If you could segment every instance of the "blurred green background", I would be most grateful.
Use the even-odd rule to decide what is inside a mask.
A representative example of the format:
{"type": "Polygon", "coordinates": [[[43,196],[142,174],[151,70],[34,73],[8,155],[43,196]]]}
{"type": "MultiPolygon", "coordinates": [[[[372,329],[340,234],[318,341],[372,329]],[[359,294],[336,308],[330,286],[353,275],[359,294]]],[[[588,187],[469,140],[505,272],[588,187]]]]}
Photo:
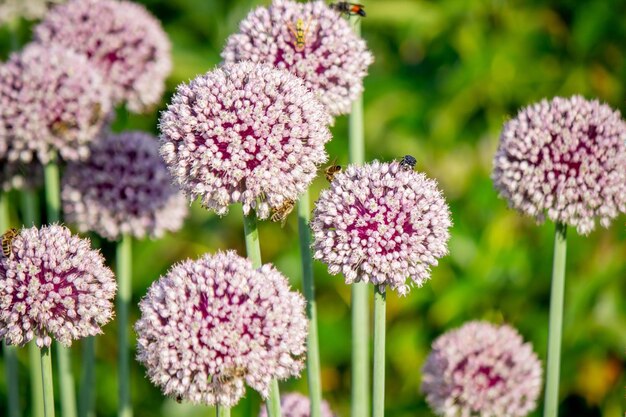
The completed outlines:
{"type": "MultiPolygon", "coordinates": [[[[410,153],[418,159],[418,169],[437,179],[450,204],[454,222],[449,253],[433,271],[431,282],[404,298],[388,295],[387,415],[391,417],[432,416],[419,389],[421,367],[435,337],[473,318],[516,326],[545,363],[548,328],[547,324],[554,224],[539,225],[513,211],[497,196],[489,176],[501,125],[522,106],[547,96],[580,94],[601,99],[623,113],[626,109],[626,2],[622,0],[592,1],[462,1],[364,0],[368,16],[362,20],[362,32],[376,59],[365,82],[366,159],[390,160],[410,153]]],[[[598,229],[586,238],[569,232],[560,414],[564,416],[618,416],[624,413],[626,326],[626,216],[619,217],[609,229],[598,229]]],[[[251,8],[269,1],[229,0],[143,0],[144,4],[161,20],[172,41],[174,64],[162,110],[177,85],[217,66],[225,40],[251,8]]],[[[145,294],[147,287],[177,261],[222,249],[234,249],[245,255],[240,207],[221,219],[195,204],[183,230],[160,240],[134,243],[134,304],[145,294]]],[[[330,277],[322,263],[315,263],[324,395],[339,417],[349,417],[350,367],[350,289],[340,276],[330,277]]],[[[299,288],[301,277],[295,213],[283,228],[267,221],[260,225],[263,261],[272,262],[299,288]]],[[[144,369],[135,361],[132,375],[133,397],[136,417],[176,416],[185,417],[212,415],[213,411],[178,403],[165,397],[144,378],[144,369]]],[[[105,326],[105,335],[97,338],[97,416],[116,415],[116,322],[105,326]]],[[[343,164],[348,163],[347,117],[339,117],[333,129],[334,139],[328,146],[329,154],[343,164]]],[[[158,111],[145,115],[128,115],[121,111],[114,129],[140,129],[157,133],[158,111]]],[[[256,415],[260,399],[253,391],[233,411],[233,416],[256,415]]],[[[28,409],[27,358],[25,350],[20,353],[21,391],[24,407],[28,409]]],[[[307,392],[305,373],[301,379],[282,383],[282,390],[307,392]]],[[[5,60],[10,47],[7,26],[0,28],[0,52],[5,60]]],[[[113,261],[114,245],[94,238],[109,260],[113,261]]],[[[20,41],[25,44],[30,38],[29,22],[20,23],[20,41]]],[[[80,375],[80,343],[74,345],[76,377],[80,375]]],[[[313,185],[313,201],[326,182],[321,175],[313,185]]],[[[0,382],[0,409],[4,410],[6,381],[0,382]]],[[[136,307],[130,318],[137,319],[136,307]]]]}

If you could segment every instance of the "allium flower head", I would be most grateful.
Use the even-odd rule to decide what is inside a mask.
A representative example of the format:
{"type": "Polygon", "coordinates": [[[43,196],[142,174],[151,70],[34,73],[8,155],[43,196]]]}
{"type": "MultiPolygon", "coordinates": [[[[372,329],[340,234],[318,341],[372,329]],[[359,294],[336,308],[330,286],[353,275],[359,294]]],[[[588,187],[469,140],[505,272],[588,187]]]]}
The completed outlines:
{"type": "Polygon", "coordinates": [[[125,233],[137,238],[162,236],[165,231],[176,231],[181,227],[188,210],[186,199],[174,185],[166,166],[159,154],[157,139],[148,133],[128,131],[120,134],[106,133],[91,145],[91,154],[88,160],[78,163],[69,164],[63,177],[62,198],[65,219],[70,223],[76,224],[82,232],[93,231],[111,240],[119,239],[125,233]]]}
{"type": "Polygon", "coordinates": [[[430,276],[430,267],[437,264],[437,259],[446,254],[451,223],[449,209],[435,181],[396,162],[384,163],[375,161],[362,167],[351,165],[343,172],[336,174],[330,188],[322,192],[314,210],[311,225],[314,235],[314,258],[327,263],[329,274],[343,273],[347,284],[361,281],[370,282],[383,288],[387,285],[405,296],[411,288],[406,282],[408,276],[415,285],[421,286],[430,276]]]}
{"type": "Polygon", "coordinates": [[[525,417],[535,409],[542,383],[542,370],[541,365],[530,343],[526,343],[515,329],[507,325],[497,326],[484,322],[475,321],[467,323],[460,328],[452,330],[437,338],[422,370],[423,375],[422,390],[426,395],[427,401],[436,414],[447,417],[525,417]]]}
{"type": "Polygon", "coordinates": [[[365,42],[354,33],[347,20],[322,1],[300,3],[293,1],[276,0],[268,7],[260,7],[252,11],[240,24],[240,32],[230,36],[222,54],[223,59],[227,62],[249,61],[269,64],[281,69],[285,69],[305,80],[306,86],[316,93],[331,115],[347,114],[350,110],[351,102],[359,96],[363,89],[363,79],[367,73],[367,68],[373,61],[373,56],[367,49],[365,42]],[[297,32],[302,32],[305,38],[298,41],[297,32]]]}
{"type": "MultiPolygon", "coordinates": [[[[310,398],[301,394],[293,392],[281,395],[281,412],[283,417],[310,417],[310,398]]],[[[321,406],[321,417],[335,417],[327,401],[322,401],[321,406]]],[[[262,405],[260,410],[259,417],[268,417],[267,409],[266,405],[262,405]]]]}
{"type": "Polygon", "coordinates": [[[605,227],[621,212],[626,212],[626,124],[618,112],[596,100],[588,101],[578,95],[567,99],[557,97],[550,101],[544,100],[522,110],[516,117],[505,124],[494,160],[493,181],[501,196],[507,199],[510,206],[542,222],[546,216],[551,220],[575,227],[580,234],[586,235],[595,228],[595,219],[599,218],[600,224],[605,227]]]}
{"type": "Polygon", "coordinates": [[[226,213],[231,203],[242,202],[245,214],[252,208],[261,220],[270,216],[270,208],[278,208],[288,200],[296,200],[306,189],[317,173],[317,166],[328,159],[323,145],[332,138],[328,129],[329,117],[323,107],[307,89],[301,80],[289,73],[269,66],[245,62],[236,64],[227,64],[180,86],[160,120],[161,138],[161,153],[178,183],[192,199],[200,197],[203,205],[221,215],[226,213]]]}
{"type": "Polygon", "coordinates": [[[0,338],[4,338],[8,344],[23,346],[35,337],[38,346],[50,346],[52,338],[69,347],[73,340],[102,333],[100,328],[113,317],[113,298],[117,289],[112,271],[105,264],[105,259],[98,251],[91,249],[89,240],[72,235],[66,227],[55,225],[39,228],[34,227],[21,230],[12,243],[9,257],[0,256],[0,338]]]}
{"type": "Polygon", "coordinates": [[[31,44],[20,53],[12,55],[9,61],[0,66],[0,156],[4,152],[8,161],[18,161],[29,162],[36,157],[43,163],[47,163],[52,151],[58,151],[63,159],[70,160],[85,158],[88,154],[88,144],[100,130],[112,108],[109,91],[97,70],[93,68],[85,58],[71,51],[55,46],[44,47],[36,44],[31,44]]]}
{"type": "Polygon", "coordinates": [[[303,366],[307,326],[304,310],[305,302],[299,294],[291,291],[285,277],[268,263],[255,270],[250,261],[231,251],[212,255],[207,255],[196,261],[186,261],[175,266],[151,286],[146,297],[140,303],[141,317],[135,326],[138,338],[138,360],[146,366],[148,375],[153,383],[161,387],[165,394],[196,403],[212,405],[234,406],[245,393],[244,382],[267,398],[271,379],[285,379],[299,374],[303,366]]]}
{"type": "Polygon", "coordinates": [[[115,102],[125,101],[130,111],[143,111],[159,102],[164,91],[166,78],[171,70],[170,43],[158,20],[151,15],[143,6],[129,1],[105,0],[72,0],[65,4],[57,7],[50,11],[35,30],[35,36],[38,41],[48,45],[60,45],[86,55],[89,59],[103,74],[106,82],[110,85],[115,102]]]}

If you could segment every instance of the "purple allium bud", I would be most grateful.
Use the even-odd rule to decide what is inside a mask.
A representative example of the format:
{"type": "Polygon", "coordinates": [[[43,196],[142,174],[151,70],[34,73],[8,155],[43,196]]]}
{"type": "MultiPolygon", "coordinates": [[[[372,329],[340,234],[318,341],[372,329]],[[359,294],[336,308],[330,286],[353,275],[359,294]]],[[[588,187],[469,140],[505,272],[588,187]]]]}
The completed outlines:
{"type": "Polygon", "coordinates": [[[540,392],[542,383],[542,370],[541,365],[530,343],[525,343],[517,331],[508,325],[496,326],[486,322],[474,321],[452,330],[437,338],[422,370],[423,375],[422,390],[426,395],[427,401],[436,414],[447,417],[465,416],[470,417],[477,416],[525,417],[536,408],[536,402],[540,392]]]}
{"type": "Polygon", "coordinates": [[[91,249],[89,240],[72,235],[65,226],[51,225],[38,229],[34,227],[22,229],[12,243],[9,257],[0,256],[0,338],[4,338],[8,344],[23,346],[35,337],[38,346],[50,346],[52,337],[64,345],[71,346],[72,340],[102,333],[101,326],[110,321],[113,315],[113,300],[116,290],[114,274],[105,264],[105,259],[98,251],[91,249]]]}
{"type": "Polygon", "coordinates": [[[595,217],[599,218],[601,226],[607,227],[619,212],[626,212],[626,125],[619,112],[596,100],[588,101],[579,95],[567,99],[558,97],[550,101],[544,100],[523,109],[516,117],[505,124],[494,160],[492,179],[501,196],[507,199],[511,207],[542,222],[546,216],[551,220],[575,227],[580,234],[586,235],[595,229],[595,217]]]}
{"type": "MultiPolygon", "coordinates": [[[[310,417],[310,398],[299,393],[294,392],[292,393],[288,393],[281,395],[281,412],[283,417],[310,417]]],[[[321,406],[321,417],[335,417],[327,401],[322,401],[321,406]]],[[[259,417],[268,417],[266,404],[261,406],[259,417]]]]}
{"type": "Polygon", "coordinates": [[[292,1],[275,0],[268,8],[260,7],[250,13],[240,24],[240,32],[230,36],[222,55],[225,62],[249,61],[269,64],[281,69],[286,69],[306,81],[306,86],[316,93],[331,115],[338,115],[350,112],[351,102],[359,96],[363,89],[362,83],[368,67],[373,61],[373,56],[367,49],[365,42],[354,33],[349,24],[340,14],[330,9],[324,1],[299,3],[292,1]],[[302,32],[303,38],[298,41],[297,32],[302,32]]]}
{"type": "Polygon", "coordinates": [[[229,406],[234,406],[245,393],[244,382],[267,398],[271,380],[298,376],[302,369],[306,346],[307,321],[304,312],[305,302],[302,296],[290,290],[287,279],[271,265],[267,264],[255,270],[250,261],[230,251],[205,256],[196,261],[188,260],[175,266],[151,286],[146,296],[140,303],[141,317],[135,326],[138,338],[138,360],[144,364],[151,381],[162,388],[165,394],[196,403],[229,406]]]}
{"type": "Polygon", "coordinates": [[[323,145],[332,138],[328,126],[330,117],[301,80],[288,72],[265,65],[244,62],[235,64],[227,64],[178,87],[177,91],[160,120],[161,138],[161,153],[175,178],[192,200],[199,196],[203,205],[221,215],[226,214],[231,203],[242,202],[245,214],[254,208],[259,219],[269,218],[271,208],[278,208],[288,200],[297,200],[317,174],[317,166],[328,159],[323,145]]]}
{"type": "Polygon", "coordinates": [[[141,5],[127,1],[105,0],[73,0],[50,11],[34,31],[37,40],[48,45],[61,45],[83,54],[103,73],[106,82],[110,84],[114,100],[118,102],[125,101],[130,111],[143,111],[159,102],[164,91],[166,78],[171,70],[170,42],[159,22],[141,5]]]}
{"type": "Polygon", "coordinates": [[[437,264],[437,259],[447,254],[447,244],[451,222],[449,209],[435,181],[402,166],[398,162],[384,163],[374,162],[361,167],[352,165],[342,172],[336,174],[329,189],[323,190],[314,210],[311,225],[314,235],[314,258],[326,263],[330,274],[344,273],[346,284],[363,281],[383,287],[387,285],[403,296],[409,292],[410,286],[406,284],[407,276],[419,287],[430,277],[430,267],[437,264]]]}
{"type": "Polygon", "coordinates": [[[112,107],[109,90],[103,81],[98,71],[92,67],[84,57],[73,52],[59,47],[30,44],[21,53],[12,55],[8,62],[0,66],[0,153],[4,148],[7,160],[29,162],[36,157],[43,163],[48,163],[52,151],[58,151],[63,159],[70,160],[84,159],[88,154],[88,143],[95,137],[102,127],[112,107]]]}
{"type": "Polygon", "coordinates": [[[107,133],[92,144],[90,157],[86,161],[69,164],[63,177],[62,198],[65,219],[70,223],[76,224],[82,232],[93,231],[111,240],[119,239],[125,233],[137,238],[152,237],[160,237],[167,231],[175,231],[180,228],[188,211],[186,199],[172,183],[172,179],[159,153],[157,139],[148,133],[130,131],[119,134],[107,133]]]}

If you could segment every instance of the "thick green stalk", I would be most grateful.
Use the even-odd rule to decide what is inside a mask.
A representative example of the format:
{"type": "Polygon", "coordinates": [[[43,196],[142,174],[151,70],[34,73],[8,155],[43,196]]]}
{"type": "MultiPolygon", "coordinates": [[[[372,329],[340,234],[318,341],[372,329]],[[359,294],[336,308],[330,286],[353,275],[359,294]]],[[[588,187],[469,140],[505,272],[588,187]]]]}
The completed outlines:
{"type": "Polygon", "coordinates": [[[230,412],[230,407],[222,406],[218,404],[216,407],[216,416],[219,417],[230,417],[231,413],[230,412]]]}
{"type": "Polygon", "coordinates": [[[373,377],[373,404],[372,413],[373,417],[384,417],[385,395],[385,338],[386,294],[376,286],[374,297],[374,349],[373,354],[374,358],[373,377]]]}
{"type": "Polygon", "coordinates": [[[60,190],[59,169],[56,163],[56,158],[53,158],[50,163],[46,164],[44,168],[45,195],[47,220],[48,224],[56,223],[60,221],[60,190]]]}
{"type": "Polygon", "coordinates": [[[24,227],[29,227],[36,226],[40,224],[39,212],[39,207],[37,193],[33,190],[24,189],[19,192],[23,222],[24,227]]]}
{"type": "MultiPolygon", "coordinates": [[[[369,294],[367,285],[363,283],[354,283],[352,289],[352,368],[351,417],[369,417],[369,341],[369,294]]],[[[360,97],[353,102],[349,122],[349,156],[351,164],[363,164],[364,158],[363,99],[360,97]]],[[[360,19],[356,19],[354,26],[355,32],[360,36],[360,19]]]]}
{"type": "Polygon", "coordinates": [[[94,397],[95,379],[94,375],[95,353],[95,339],[94,335],[83,339],[83,343],[82,372],[79,392],[78,413],[79,417],[95,417],[94,402],[94,397]]]}
{"type": "Polygon", "coordinates": [[[128,322],[131,297],[132,251],[132,238],[125,234],[117,244],[116,260],[117,264],[118,292],[117,303],[118,333],[118,417],[132,417],[132,411],[130,391],[130,373],[128,331],[128,322]]]}
{"type": "Polygon", "coordinates": [[[303,280],[303,290],[307,303],[307,309],[306,311],[309,324],[307,339],[307,373],[310,403],[310,417],[320,417],[321,413],[322,390],[321,385],[317,314],[316,310],[315,291],[313,272],[311,251],[310,250],[311,242],[309,222],[310,221],[309,198],[309,191],[307,190],[300,199],[298,206],[298,213],[299,235],[303,280]]]}
{"type": "MultiPolygon", "coordinates": [[[[262,264],[259,237],[256,215],[254,212],[250,212],[248,215],[244,215],[244,229],[246,249],[248,258],[251,260],[253,268],[259,268],[262,264]]],[[[271,384],[270,395],[267,404],[268,417],[281,417],[280,398],[279,386],[277,380],[273,380],[271,384]]]]}
{"type": "Polygon", "coordinates": [[[565,277],[566,249],[566,239],[567,225],[558,222],[555,227],[554,257],[553,262],[550,306],[549,321],[549,329],[548,352],[546,371],[546,381],[544,411],[544,417],[556,417],[558,414],[558,405],[559,383],[562,328],[564,299],[565,277]]]}
{"type": "Polygon", "coordinates": [[[55,417],[53,383],[52,371],[52,367],[49,347],[40,348],[40,366],[42,371],[41,376],[43,389],[44,407],[44,417],[55,417]]]}

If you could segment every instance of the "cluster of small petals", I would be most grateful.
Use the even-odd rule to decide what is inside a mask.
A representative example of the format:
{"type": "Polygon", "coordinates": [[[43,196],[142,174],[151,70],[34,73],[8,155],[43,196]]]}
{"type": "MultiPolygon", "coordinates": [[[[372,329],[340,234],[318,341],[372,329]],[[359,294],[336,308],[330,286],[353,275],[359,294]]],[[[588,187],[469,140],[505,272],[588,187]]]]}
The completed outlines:
{"type": "Polygon", "coordinates": [[[44,16],[51,4],[64,2],[62,0],[2,0],[0,3],[0,24],[9,23],[20,18],[31,19],[38,19],[44,16]]]}
{"type": "Polygon", "coordinates": [[[530,343],[526,343],[515,329],[507,325],[497,326],[484,322],[475,321],[450,331],[436,339],[422,371],[423,375],[422,390],[426,395],[427,401],[436,414],[447,417],[524,417],[534,410],[542,385],[542,370],[541,365],[530,343]]]}
{"type": "Polygon", "coordinates": [[[376,161],[361,167],[352,165],[343,172],[336,174],[330,188],[322,192],[315,208],[311,225],[314,235],[314,258],[327,263],[329,274],[343,273],[347,284],[363,281],[383,287],[387,286],[405,296],[411,288],[406,282],[408,277],[419,287],[430,277],[430,267],[438,264],[437,259],[447,254],[447,244],[451,222],[449,209],[435,182],[424,175],[402,166],[398,162],[384,163],[376,161]]]}
{"type": "Polygon", "coordinates": [[[128,131],[120,134],[106,133],[91,145],[90,158],[82,162],[69,164],[64,174],[61,194],[65,218],[69,223],[76,224],[82,232],[93,231],[111,240],[115,240],[126,234],[140,239],[146,237],[160,237],[167,231],[176,231],[181,227],[188,210],[187,201],[180,191],[172,184],[171,176],[159,154],[157,139],[148,133],[128,131]]]}
{"type": "Polygon", "coordinates": [[[35,44],[31,44],[20,53],[12,55],[7,63],[0,65],[0,151],[9,162],[18,161],[29,162],[36,158],[44,164],[48,161],[52,152],[57,150],[65,160],[76,160],[85,158],[88,154],[88,144],[98,133],[107,119],[112,107],[109,90],[98,71],[91,66],[85,57],[59,47],[46,47],[35,44]]]}
{"type": "Polygon", "coordinates": [[[513,119],[505,124],[495,158],[492,179],[501,196],[507,199],[511,207],[542,222],[546,216],[551,220],[575,227],[579,233],[585,235],[594,230],[597,218],[602,226],[607,227],[620,212],[626,212],[626,123],[618,112],[596,100],[590,101],[578,96],[567,98],[555,98],[551,101],[543,100],[524,109],[513,119]]]}
{"type": "Polygon", "coordinates": [[[57,225],[22,229],[12,243],[9,257],[0,257],[0,338],[4,338],[8,344],[22,346],[34,338],[38,346],[50,346],[52,338],[69,347],[73,340],[101,333],[101,326],[110,321],[113,315],[113,300],[116,290],[114,274],[105,264],[105,259],[99,252],[91,249],[89,240],[73,236],[67,228],[57,225]]]}
{"type": "Polygon", "coordinates": [[[126,102],[129,109],[136,112],[144,111],[155,105],[161,100],[165,87],[165,81],[171,70],[171,45],[158,20],[151,15],[143,6],[129,1],[105,0],[72,0],[65,4],[57,7],[50,11],[35,30],[35,36],[38,41],[48,45],[60,45],[86,55],[89,59],[103,74],[106,82],[110,85],[115,102],[126,102]]]}
{"type": "Polygon", "coordinates": [[[269,7],[260,7],[252,11],[240,24],[240,32],[230,36],[222,55],[225,62],[249,61],[269,64],[281,69],[287,70],[305,80],[307,87],[316,93],[331,115],[347,114],[350,110],[351,102],[359,96],[363,89],[363,79],[367,73],[367,69],[373,61],[373,56],[367,49],[365,42],[354,33],[347,20],[334,10],[330,9],[324,1],[319,1],[299,3],[294,1],[275,0],[269,7]],[[304,44],[297,42],[296,35],[301,30],[304,34],[304,44]]]}
{"type": "MultiPolygon", "coordinates": [[[[281,395],[281,412],[283,417],[310,417],[310,398],[299,393],[294,392],[281,395]]],[[[322,401],[321,405],[320,414],[321,417],[335,417],[327,401],[322,401]]],[[[259,417],[268,417],[267,408],[264,404],[260,410],[259,417]]]]}
{"type": "Polygon", "coordinates": [[[0,190],[6,192],[15,189],[28,189],[32,190],[40,186],[43,181],[43,166],[37,161],[33,161],[29,163],[15,162],[9,162],[4,158],[0,158],[0,190]]]}
{"type": "Polygon", "coordinates": [[[151,286],[146,297],[140,303],[141,317],[135,326],[138,338],[138,360],[146,366],[148,375],[153,383],[161,388],[165,394],[194,403],[229,406],[234,406],[245,393],[244,383],[268,398],[271,379],[283,379],[298,375],[302,369],[305,349],[307,322],[304,312],[305,301],[297,292],[292,292],[285,277],[268,263],[255,270],[250,261],[231,251],[205,256],[196,261],[189,260],[175,266],[151,286]]]}
{"type": "Polygon", "coordinates": [[[176,180],[192,200],[200,196],[203,205],[221,215],[227,213],[230,204],[242,202],[245,214],[254,208],[260,220],[269,217],[271,210],[279,207],[289,200],[297,200],[317,174],[318,166],[328,159],[323,145],[332,138],[328,126],[330,117],[301,80],[288,72],[265,65],[244,62],[235,64],[227,64],[178,87],[177,91],[160,120],[161,140],[161,153],[176,180]]]}

